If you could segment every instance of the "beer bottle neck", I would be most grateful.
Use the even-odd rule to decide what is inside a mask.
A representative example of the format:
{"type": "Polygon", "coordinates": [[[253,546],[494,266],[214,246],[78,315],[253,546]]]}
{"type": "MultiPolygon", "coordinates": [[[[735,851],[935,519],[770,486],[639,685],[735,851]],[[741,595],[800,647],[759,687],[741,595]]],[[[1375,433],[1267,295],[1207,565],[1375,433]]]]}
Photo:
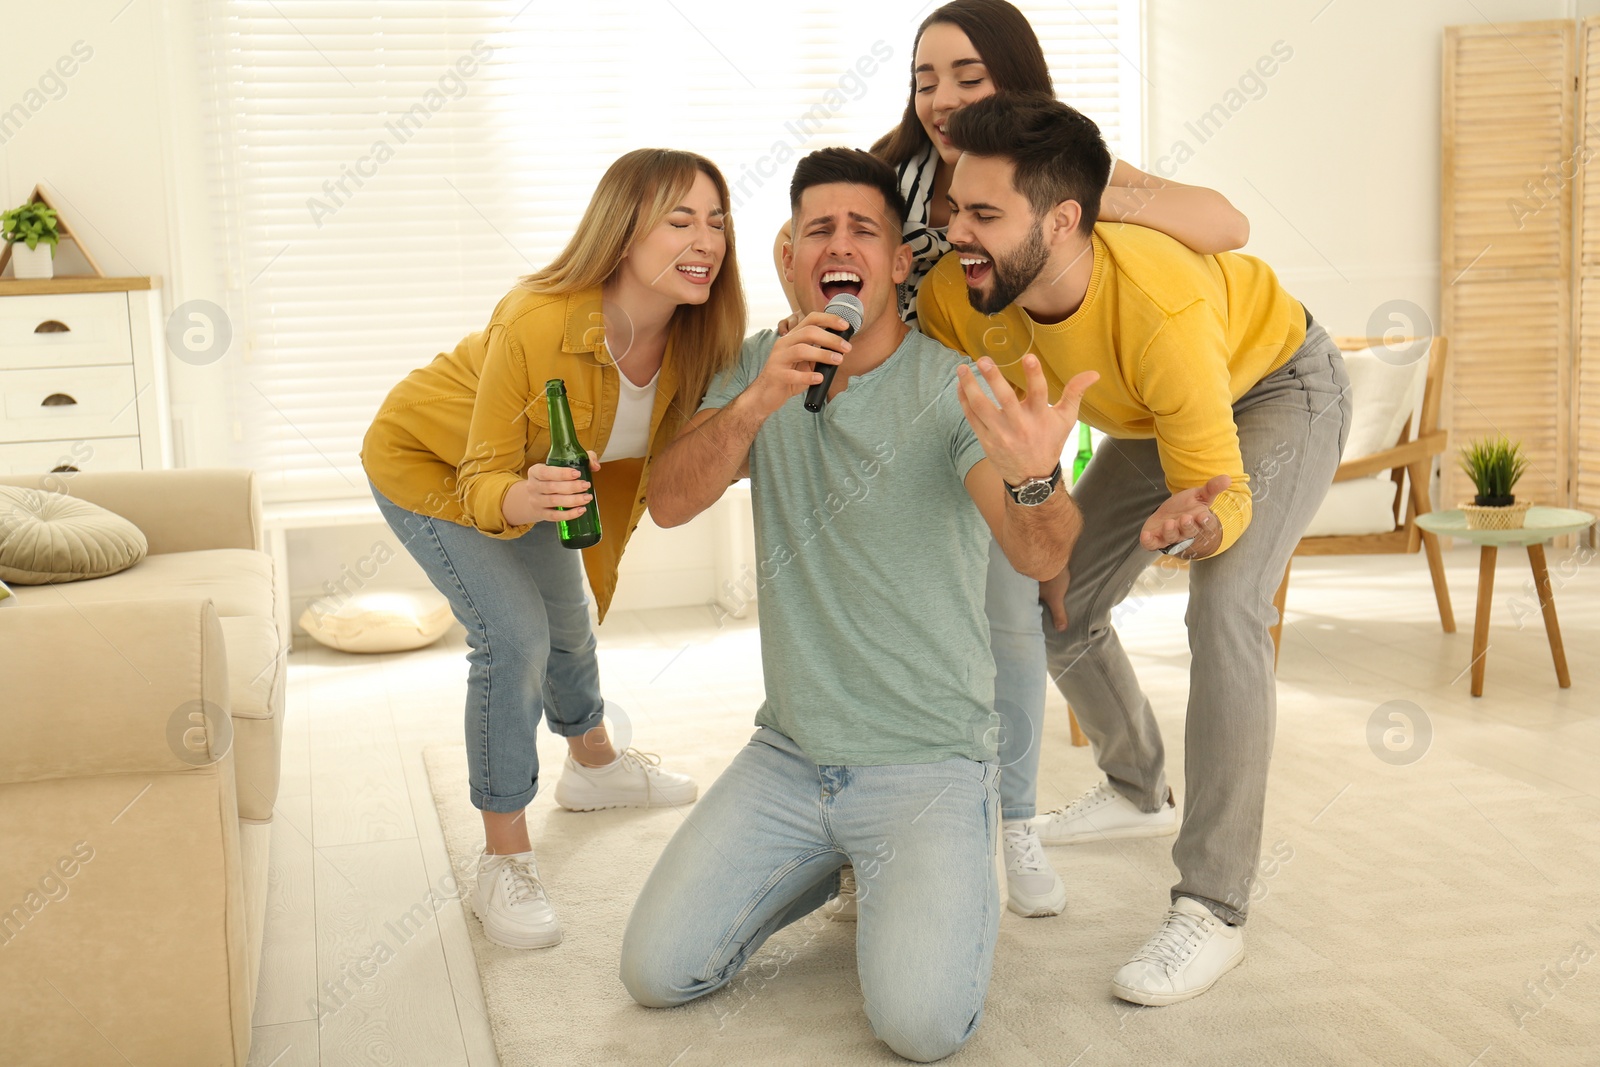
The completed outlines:
{"type": "Polygon", "coordinates": [[[564,389],[547,387],[546,396],[549,413],[549,424],[551,451],[552,456],[582,456],[584,451],[577,437],[568,399],[564,389]]]}

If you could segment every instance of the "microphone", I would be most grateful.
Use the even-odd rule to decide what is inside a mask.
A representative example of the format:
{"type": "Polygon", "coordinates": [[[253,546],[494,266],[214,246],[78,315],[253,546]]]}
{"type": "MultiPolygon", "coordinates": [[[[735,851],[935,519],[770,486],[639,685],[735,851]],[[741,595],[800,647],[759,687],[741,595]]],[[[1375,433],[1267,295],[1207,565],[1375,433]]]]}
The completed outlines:
{"type": "MultiPolygon", "coordinates": [[[[856,296],[843,292],[831,299],[825,309],[826,313],[839,316],[849,324],[843,331],[830,329],[828,330],[848,342],[863,323],[864,307],[856,296]]],[[[838,365],[832,363],[820,362],[814,364],[814,369],[823,375],[822,382],[811,385],[805,395],[804,406],[807,411],[814,413],[820,412],[824,404],[838,365]]]]}

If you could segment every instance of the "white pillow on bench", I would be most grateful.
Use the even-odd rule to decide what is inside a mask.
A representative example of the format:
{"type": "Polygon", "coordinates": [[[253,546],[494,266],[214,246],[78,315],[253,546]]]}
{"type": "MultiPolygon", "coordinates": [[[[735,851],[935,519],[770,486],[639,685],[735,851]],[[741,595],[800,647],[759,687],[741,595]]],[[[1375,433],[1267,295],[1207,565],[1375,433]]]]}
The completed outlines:
{"type": "Polygon", "coordinates": [[[365,591],[356,593],[334,606],[324,599],[313,602],[300,617],[299,625],[320,644],[342,651],[357,653],[382,653],[414,650],[434,643],[447,631],[454,617],[446,597],[434,590],[420,591],[365,591]]]}

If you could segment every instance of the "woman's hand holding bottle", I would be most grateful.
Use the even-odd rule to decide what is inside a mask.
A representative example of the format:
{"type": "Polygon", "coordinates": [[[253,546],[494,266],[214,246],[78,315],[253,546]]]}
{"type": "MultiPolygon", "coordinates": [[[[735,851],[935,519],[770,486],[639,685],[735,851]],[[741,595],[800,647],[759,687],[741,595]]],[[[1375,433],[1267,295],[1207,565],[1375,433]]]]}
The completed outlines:
{"type": "MultiPolygon", "coordinates": [[[[582,509],[593,499],[592,488],[578,469],[535,463],[529,470],[526,478],[508,491],[503,504],[504,517],[508,525],[522,525],[546,521],[557,521],[574,517],[567,509],[582,509]]],[[[591,470],[600,470],[600,461],[592,450],[588,452],[591,470]]]]}

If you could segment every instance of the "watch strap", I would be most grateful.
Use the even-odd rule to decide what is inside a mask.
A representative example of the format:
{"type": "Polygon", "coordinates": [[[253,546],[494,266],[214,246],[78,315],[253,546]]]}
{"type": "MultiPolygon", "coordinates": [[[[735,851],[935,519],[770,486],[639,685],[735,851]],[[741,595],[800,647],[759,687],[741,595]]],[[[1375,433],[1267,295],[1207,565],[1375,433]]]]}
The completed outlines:
{"type": "Polygon", "coordinates": [[[1021,503],[1020,494],[1025,487],[1041,482],[1047,482],[1052,493],[1060,486],[1063,476],[1063,467],[1059,461],[1051,473],[1045,478],[1031,478],[1014,487],[1002,480],[1008,493],[1014,502],[1021,503]]]}

